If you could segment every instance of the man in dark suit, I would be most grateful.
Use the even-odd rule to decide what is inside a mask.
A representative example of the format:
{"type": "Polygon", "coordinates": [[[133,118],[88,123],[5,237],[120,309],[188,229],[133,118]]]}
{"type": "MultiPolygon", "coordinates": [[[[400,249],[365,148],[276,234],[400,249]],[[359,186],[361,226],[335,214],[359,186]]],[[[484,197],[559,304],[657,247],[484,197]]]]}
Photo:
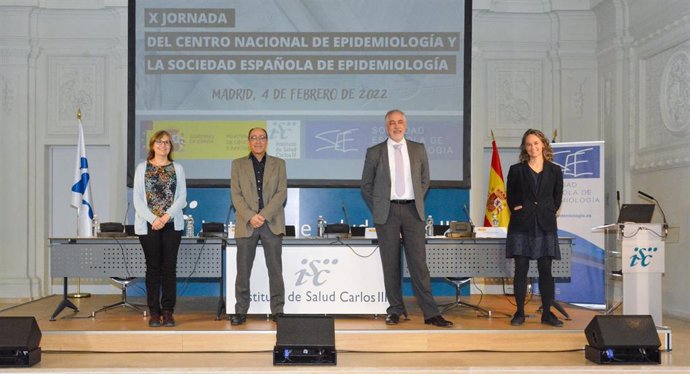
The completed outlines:
{"type": "Polygon", "coordinates": [[[268,272],[271,301],[271,311],[273,320],[283,313],[284,301],[284,284],[282,276],[282,239],[285,223],[284,206],[287,196],[287,182],[285,160],[267,155],[268,135],[264,128],[254,128],[249,131],[248,139],[250,155],[233,160],[231,172],[231,188],[232,202],[236,212],[235,236],[237,248],[237,274],[235,286],[235,294],[236,298],[235,313],[231,318],[231,325],[240,325],[246,322],[246,316],[250,302],[250,278],[258,241],[261,240],[268,272]]]}
{"type": "Polygon", "coordinates": [[[386,294],[389,304],[387,312],[386,324],[393,325],[398,323],[401,315],[407,315],[402,295],[400,259],[400,236],[401,236],[415,296],[422,310],[426,324],[449,328],[453,323],[443,318],[432,296],[429,271],[426,262],[424,212],[424,197],[429,187],[430,181],[428,158],[423,144],[404,139],[407,128],[406,117],[402,111],[396,109],[388,112],[385,117],[385,126],[389,139],[372,147],[367,150],[362,176],[361,187],[364,198],[372,212],[379,242],[386,294]]]}

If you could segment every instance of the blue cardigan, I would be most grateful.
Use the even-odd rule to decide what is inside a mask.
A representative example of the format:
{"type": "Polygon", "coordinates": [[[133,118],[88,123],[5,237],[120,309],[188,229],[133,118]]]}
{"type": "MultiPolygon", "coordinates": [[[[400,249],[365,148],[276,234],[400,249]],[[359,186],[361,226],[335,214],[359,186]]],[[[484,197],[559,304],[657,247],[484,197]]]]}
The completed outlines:
{"type": "MultiPolygon", "coordinates": [[[[133,203],[135,210],[135,220],[134,227],[136,235],[146,235],[148,232],[147,223],[153,223],[157,217],[149,208],[146,198],[145,185],[145,173],[147,161],[139,163],[135,171],[133,187],[133,203]]],[[[183,231],[184,221],[182,210],[186,205],[186,180],[184,170],[180,164],[173,162],[176,175],[177,184],[173,202],[171,206],[166,212],[171,217],[176,231],[183,231]]]]}

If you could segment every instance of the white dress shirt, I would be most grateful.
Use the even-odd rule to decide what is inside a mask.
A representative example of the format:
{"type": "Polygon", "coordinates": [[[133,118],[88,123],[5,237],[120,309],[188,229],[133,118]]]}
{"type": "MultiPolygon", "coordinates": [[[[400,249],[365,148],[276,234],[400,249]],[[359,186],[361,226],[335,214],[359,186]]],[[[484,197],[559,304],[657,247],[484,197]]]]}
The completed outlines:
{"type": "Polygon", "coordinates": [[[399,143],[397,143],[388,137],[387,145],[391,185],[390,200],[413,200],[415,199],[412,181],[409,155],[405,138],[399,143]],[[405,191],[402,195],[397,195],[395,187],[395,172],[396,168],[395,151],[394,144],[402,144],[401,150],[402,154],[404,175],[405,191]]]}

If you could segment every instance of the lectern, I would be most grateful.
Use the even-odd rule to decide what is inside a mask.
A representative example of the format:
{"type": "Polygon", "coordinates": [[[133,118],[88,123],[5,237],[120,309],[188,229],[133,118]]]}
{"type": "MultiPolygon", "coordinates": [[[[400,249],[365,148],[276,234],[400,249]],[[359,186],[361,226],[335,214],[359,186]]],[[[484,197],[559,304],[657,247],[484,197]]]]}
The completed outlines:
{"type": "MultiPolygon", "coordinates": [[[[623,315],[651,315],[656,326],[663,326],[662,315],[662,275],[665,270],[665,240],[667,236],[668,228],[665,215],[660,208],[664,223],[650,223],[654,212],[655,204],[623,204],[620,210],[617,223],[593,228],[593,231],[606,230],[616,231],[617,237],[617,247],[621,257],[622,293],[623,315]]],[[[642,195],[658,203],[654,198],[645,193],[637,191],[642,195]]]]}
{"type": "Polygon", "coordinates": [[[656,326],[663,326],[662,315],[662,275],[665,270],[665,240],[667,233],[667,225],[652,223],[626,223],[619,224],[618,239],[621,250],[621,258],[623,281],[623,313],[627,315],[651,315],[656,326]]]}

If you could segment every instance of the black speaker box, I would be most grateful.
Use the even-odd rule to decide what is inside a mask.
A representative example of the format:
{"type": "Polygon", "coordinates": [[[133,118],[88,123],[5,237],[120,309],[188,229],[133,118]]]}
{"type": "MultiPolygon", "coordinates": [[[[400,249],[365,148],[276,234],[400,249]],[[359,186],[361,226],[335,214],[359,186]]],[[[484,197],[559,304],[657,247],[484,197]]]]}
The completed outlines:
{"type": "Polygon", "coordinates": [[[354,237],[364,237],[365,235],[365,233],[366,227],[358,226],[352,226],[351,229],[351,235],[354,237]]]}
{"type": "Polygon", "coordinates": [[[341,223],[337,223],[335,224],[328,224],[325,229],[324,233],[326,238],[350,238],[350,228],[347,224],[341,223]]]}
{"type": "Polygon", "coordinates": [[[0,367],[30,367],[41,361],[41,350],[39,346],[41,338],[41,332],[34,317],[0,317],[0,367]]]}
{"type": "Polygon", "coordinates": [[[660,357],[659,348],[661,344],[653,319],[650,315],[600,315],[593,318],[584,330],[588,344],[585,348],[585,354],[587,359],[593,362],[601,364],[660,364],[660,357]]]}
{"type": "Polygon", "coordinates": [[[440,225],[435,224],[433,227],[434,236],[441,236],[445,235],[446,231],[448,231],[448,230],[450,226],[448,225],[440,225]]]}
{"type": "Polygon", "coordinates": [[[202,225],[202,229],[198,236],[203,237],[215,237],[226,238],[228,233],[225,233],[225,227],[224,223],[218,222],[203,222],[202,225]]]}
{"type": "Polygon", "coordinates": [[[337,360],[335,346],[334,321],[332,317],[318,316],[285,315],[278,318],[277,323],[276,344],[274,348],[274,365],[336,365],[337,360]]]}
{"type": "Polygon", "coordinates": [[[100,229],[101,233],[122,233],[125,231],[124,226],[122,223],[116,222],[102,222],[100,225],[100,229]]]}

